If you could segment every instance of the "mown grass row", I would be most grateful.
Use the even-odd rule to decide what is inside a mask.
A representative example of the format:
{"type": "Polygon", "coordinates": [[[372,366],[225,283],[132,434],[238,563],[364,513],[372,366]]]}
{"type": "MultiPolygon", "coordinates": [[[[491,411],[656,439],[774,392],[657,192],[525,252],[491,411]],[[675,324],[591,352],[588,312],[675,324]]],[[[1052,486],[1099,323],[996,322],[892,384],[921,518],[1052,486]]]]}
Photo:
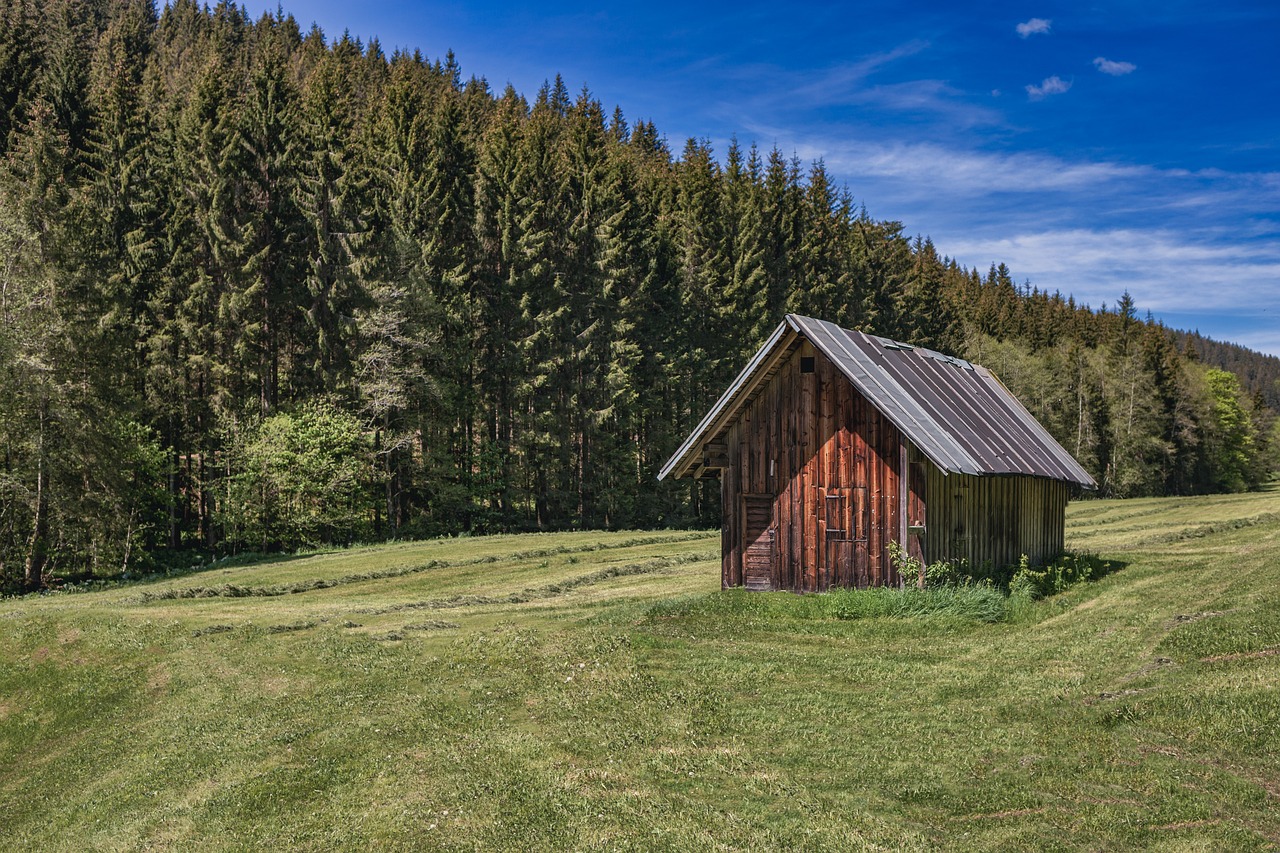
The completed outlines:
{"type": "Polygon", "coordinates": [[[516,605],[555,598],[582,587],[603,582],[616,578],[656,573],[683,565],[711,560],[718,556],[718,552],[696,552],[656,558],[641,562],[614,566],[537,587],[530,587],[504,595],[478,595],[464,594],[413,602],[402,602],[382,606],[359,608],[350,612],[370,615],[380,615],[404,611],[445,609],[500,605],[516,605]]]}
{"type": "Polygon", "coordinates": [[[372,581],[405,577],[435,570],[498,563],[511,563],[550,557],[656,545],[674,544],[705,539],[709,535],[703,532],[661,536],[641,537],[606,543],[600,542],[516,551],[501,557],[490,555],[461,559],[438,559],[386,569],[346,574],[335,578],[311,578],[284,584],[250,586],[228,583],[211,586],[206,585],[166,589],[156,592],[145,590],[125,601],[133,603],[182,599],[215,598],[275,597],[333,588],[372,581]]]}
{"type": "MultiPolygon", "coordinates": [[[[657,574],[690,564],[712,560],[718,556],[717,552],[706,551],[656,557],[648,560],[611,566],[539,586],[528,587],[502,595],[461,594],[422,600],[346,609],[341,612],[350,615],[377,616],[403,612],[517,605],[548,601],[582,588],[606,582],[618,578],[657,574]]],[[[286,633],[310,629],[336,620],[337,616],[328,616],[303,619],[285,624],[268,625],[265,630],[269,633],[286,633]]],[[[193,630],[192,637],[224,633],[235,630],[235,625],[217,624],[193,630]]],[[[446,623],[439,620],[430,620],[420,624],[436,629],[459,627],[454,623],[446,623]]],[[[378,635],[382,639],[403,639],[399,631],[395,635],[378,635]]],[[[340,624],[344,627],[357,628],[363,625],[347,621],[340,624]]],[[[407,624],[401,631],[426,630],[407,624]]]]}
{"type": "Polygon", "coordinates": [[[1223,521],[1210,522],[1181,530],[1145,537],[1140,540],[1141,545],[1158,545],[1203,538],[1215,534],[1275,523],[1280,520],[1280,513],[1261,513],[1263,514],[1223,521]]]}

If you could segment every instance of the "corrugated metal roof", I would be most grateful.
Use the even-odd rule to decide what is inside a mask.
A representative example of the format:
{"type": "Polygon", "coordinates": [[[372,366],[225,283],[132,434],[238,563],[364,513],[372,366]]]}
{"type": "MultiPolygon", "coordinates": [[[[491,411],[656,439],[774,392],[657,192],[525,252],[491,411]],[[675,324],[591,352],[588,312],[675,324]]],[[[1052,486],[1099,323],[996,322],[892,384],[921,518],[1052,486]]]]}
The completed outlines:
{"type": "Polygon", "coordinates": [[[734,400],[758,385],[752,381],[762,365],[773,362],[788,327],[807,339],[820,351],[937,466],[946,472],[982,475],[1015,474],[1041,476],[1096,488],[1093,478],[1050,435],[992,373],[978,365],[933,351],[846,329],[831,323],[790,314],[780,327],[658,475],[686,474],[693,462],[693,450],[718,435],[746,399],[734,400]]]}

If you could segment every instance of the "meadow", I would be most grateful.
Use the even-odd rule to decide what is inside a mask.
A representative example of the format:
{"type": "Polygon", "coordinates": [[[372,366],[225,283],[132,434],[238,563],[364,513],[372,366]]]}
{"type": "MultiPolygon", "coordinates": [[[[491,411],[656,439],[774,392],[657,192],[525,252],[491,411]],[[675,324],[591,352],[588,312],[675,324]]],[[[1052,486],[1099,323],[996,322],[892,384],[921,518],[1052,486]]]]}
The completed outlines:
{"type": "Polygon", "coordinates": [[[1160,850],[1264,850],[1280,842],[1280,490],[1243,495],[1072,503],[1067,547],[1106,559],[1114,571],[1044,600],[907,606],[875,593],[828,597],[719,591],[718,532],[595,532],[451,539],[195,566],[172,576],[0,601],[0,848],[36,850],[440,849],[1160,850]]]}

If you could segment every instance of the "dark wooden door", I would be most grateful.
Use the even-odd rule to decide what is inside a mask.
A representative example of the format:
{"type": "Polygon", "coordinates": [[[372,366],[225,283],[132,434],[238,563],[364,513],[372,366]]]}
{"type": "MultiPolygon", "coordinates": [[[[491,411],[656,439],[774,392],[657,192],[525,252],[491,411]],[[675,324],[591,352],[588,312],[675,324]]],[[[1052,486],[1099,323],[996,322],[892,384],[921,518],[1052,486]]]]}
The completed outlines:
{"type": "Polygon", "coordinates": [[[769,590],[773,588],[774,532],[772,525],[772,499],[767,497],[744,497],[743,584],[749,590],[769,590]]]}
{"type": "Polygon", "coordinates": [[[868,585],[867,515],[869,510],[865,486],[828,490],[825,502],[825,563],[821,589],[852,586],[863,587],[868,585]]]}
{"type": "Polygon", "coordinates": [[[858,588],[864,588],[870,586],[870,562],[868,544],[868,532],[870,507],[867,487],[857,486],[852,489],[851,516],[852,585],[858,588]]]}
{"type": "Polygon", "coordinates": [[[926,508],[925,491],[926,475],[922,462],[911,462],[909,468],[908,531],[908,554],[923,565],[927,562],[924,547],[926,524],[926,508]]]}

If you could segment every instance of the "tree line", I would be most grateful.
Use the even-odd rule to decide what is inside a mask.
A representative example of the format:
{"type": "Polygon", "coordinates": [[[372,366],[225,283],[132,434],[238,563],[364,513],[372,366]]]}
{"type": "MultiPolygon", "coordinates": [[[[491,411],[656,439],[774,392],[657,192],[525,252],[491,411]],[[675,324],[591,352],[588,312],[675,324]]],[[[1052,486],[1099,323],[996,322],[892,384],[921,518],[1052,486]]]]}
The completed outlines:
{"type": "Polygon", "coordinates": [[[234,4],[175,0],[159,12],[150,0],[16,0],[0,13],[0,585],[38,587],[44,578],[141,571],[188,551],[266,550],[395,537],[515,530],[718,524],[718,483],[657,482],[655,472],[787,310],[969,357],[991,366],[1112,496],[1186,493],[1256,487],[1274,465],[1278,361],[1229,345],[1195,346],[1137,312],[1129,296],[1098,310],[1014,282],[1006,267],[966,270],[896,222],[876,220],[817,163],[733,143],[719,156],[706,140],[689,139],[677,153],[651,122],[633,121],[555,78],[528,100],[509,86],[496,94],[481,77],[463,78],[458,63],[303,29],[284,12],[254,20],[234,4]]]}

